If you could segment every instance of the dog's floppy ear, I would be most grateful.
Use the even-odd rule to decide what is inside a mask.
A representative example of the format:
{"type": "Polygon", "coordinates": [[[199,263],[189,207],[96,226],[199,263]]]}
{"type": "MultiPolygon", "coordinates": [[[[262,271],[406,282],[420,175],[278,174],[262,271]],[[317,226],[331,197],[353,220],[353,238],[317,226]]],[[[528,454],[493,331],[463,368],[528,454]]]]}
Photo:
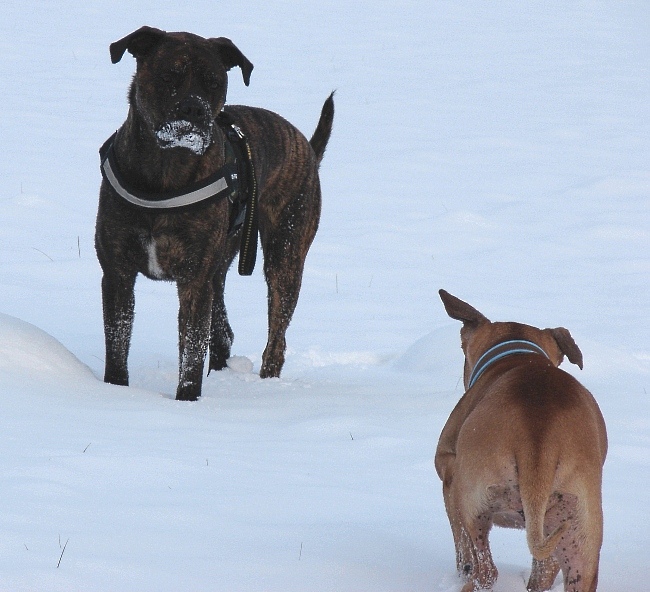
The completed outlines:
{"type": "Polygon", "coordinates": [[[570,362],[577,365],[581,369],[583,369],[583,357],[581,352],[570,333],[566,328],[562,327],[551,329],[549,331],[557,343],[561,352],[566,355],[570,362]]]}
{"type": "Polygon", "coordinates": [[[461,321],[466,325],[475,326],[489,321],[484,315],[467,303],[454,296],[442,289],[440,289],[439,294],[447,313],[453,319],[461,321]]]}
{"type": "Polygon", "coordinates": [[[209,40],[215,47],[219,53],[223,64],[227,71],[236,66],[241,68],[243,78],[246,86],[249,86],[251,74],[254,66],[235,45],[230,39],[223,37],[213,38],[209,40]]]}
{"type": "Polygon", "coordinates": [[[128,50],[134,57],[138,58],[143,56],[150,52],[167,34],[165,31],[147,26],[144,26],[110,45],[110,52],[112,63],[114,64],[120,61],[124,53],[128,50]]]}

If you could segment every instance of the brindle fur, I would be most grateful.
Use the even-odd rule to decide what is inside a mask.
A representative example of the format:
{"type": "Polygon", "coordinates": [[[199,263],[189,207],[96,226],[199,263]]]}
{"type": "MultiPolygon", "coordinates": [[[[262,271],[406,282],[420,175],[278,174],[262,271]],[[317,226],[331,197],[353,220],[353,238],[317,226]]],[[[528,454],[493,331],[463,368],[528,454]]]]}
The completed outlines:
{"type": "MultiPolygon", "coordinates": [[[[134,317],[134,284],[139,272],[150,278],[177,282],[179,301],[179,380],[176,399],[195,400],[200,396],[205,357],[209,346],[209,370],[225,368],[233,339],[224,304],[225,276],[238,250],[242,231],[228,237],[229,212],[227,200],[206,202],[180,211],[148,211],[128,205],[105,181],[101,185],[96,230],[96,251],[103,271],[102,288],[106,349],[105,382],[128,385],[127,361],[134,317]]],[[[137,68],[129,93],[129,111],[126,121],[117,132],[114,145],[118,169],[132,187],[150,193],[177,190],[211,175],[225,163],[224,133],[214,121],[226,102],[227,70],[239,65],[247,85],[253,66],[228,38],[206,39],[187,33],[168,33],[145,26],[111,45],[111,58],[116,63],[127,50],[137,58],[137,68]],[[188,120],[211,137],[207,148],[202,154],[181,146],[163,148],[154,132],[167,122],[179,118],[188,120]]],[[[225,108],[249,140],[259,193],[259,228],[268,292],[268,340],[260,371],[261,377],[279,377],[284,362],[285,334],[298,300],[305,258],[317,230],[322,205],[318,169],[331,132],[334,102],[331,95],[324,105],[316,131],[310,142],[284,118],[264,109],[233,105],[225,108]]]]}
{"type": "Polygon", "coordinates": [[[443,496],[456,547],[457,570],[465,580],[463,592],[491,590],[498,576],[489,547],[488,536],[492,525],[526,529],[528,546],[533,556],[532,572],[526,588],[531,592],[541,592],[551,588],[560,569],[563,573],[565,592],[596,592],[602,537],[602,510],[601,495],[602,469],[607,449],[606,427],[597,403],[589,392],[569,374],[557,368],[565,356],[582,369],[582,355],[567,329],[541,329],[517,323],[493,323],[467,303],[442,290],[440,295],[448,315],[463,322],[461,340],[465,358],[464,379],[466,391],[452,412],[440,436],[435,458],[436,470],[443,483],[443,496]],[[521,354],[506,357],[490,365],[472,387],[468,388],[470,374],[481,355],[494,345],[512,339],[530,340],[544,350],[549,359],[540,354],[521,354]]]}

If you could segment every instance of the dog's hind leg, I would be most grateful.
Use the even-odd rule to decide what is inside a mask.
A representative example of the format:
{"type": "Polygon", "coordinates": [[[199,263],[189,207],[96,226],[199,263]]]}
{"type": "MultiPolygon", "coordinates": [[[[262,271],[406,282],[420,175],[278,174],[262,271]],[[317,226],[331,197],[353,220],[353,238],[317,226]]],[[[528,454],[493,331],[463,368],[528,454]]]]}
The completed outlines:
{"type": "Polygon", "coordinates": [[[600,549],[602,542],[602,516],[600,488],[593,488],[589,495],[583,495],[580,499],[574,495],[562,495],[560,501],[547,515],[548,528],[552,528],[559,522],[568,522],[569,526],[562,536],[556,548],[555,554],[557,558],[564,577],[564,592],[596,592],[600,549]]]}
{"type": "Polygon", "coordinates": [[[286,341],[286,332],[292,318],[297,303],[301,283],[303,262],[297,260],[292,263],[282,263],[269,267],[266,272],[268,288],[268,339],[266,347],[263,353],[260,374],[261,378],[279,377],[285,361],[286,341]]]}
{"type": "Polygon", "coordinates": [[[471,571],[467,576],[469,580],[463,589],[463,592],[472,592],[480,590],[491,590],[498,577],[498,571],[493,561],[489,545],[488,537],[492,524],[492,519],[488,512],[477,515],[467,527],[467,536],[469,537],[472,553],[472,566],[471,571]]]}
{"type": "Polygon", "coordinates": [[[103,275],[102,282],[102,294],[105,340],[106,353],[104,381],[116,385],[128,386],[129,380],[127,362],[133,326],[135,301],[134,292],[136,273],[115,273],[111,270],[106,270],[103,275]]]}
{"type": "Polygon", "coordinates": [[[179,305],[179,380],[176,397],[177,400],[197,400],[201,393],[202,377],[205,358],[208,349],[213,289],[211,282],[200,279],[187,283],[178,283],[179,305]]]}
{"type": "Polygon", "coordinates": [[[297,303],[301,286],[305,259],[316,231],[320,209],[320,191],[315,187],[310,195],[301,194],[285,208],[278,229],[261,238],[264,255],[264,269],[268,290],[268,340],[262,359],[260,374],[262,378],[279,377],[285,360],[286,341],[285,336],[297,303]]]}
{"type": "Polygon", "coordinates": [[[558,573],[560,569],[560,565],[556,558],[552,555],[546,559],[542,560],[533,559],[532,566],[531,575],[528,582],[527,587],[528,592],[543,592],[551,589],[558,573]]]}
{"type": "Polygon", "coordinates": [[[457,551],[457,565],[460,575],[466,582],[461,592],[475,592],[479,590],[491,590],[498,577],[498,572],[491,555],[488,537],[493,524],[492,513],[489,507],[489,500],[485,500],[481,503],[466,494],[467,488],[461,483],[452,483],[450,495],[445,498],[450,510],[455,513],[457,523],[452,525],[457,551]]]}
{"type": "MultiPolygon", "coordinates": [[[[531,573],[527,586],[528,592],[542,592],[551,589],[558,573],[560,569],[560,565],[555,553],[544,559],[537,559],[533,558],[531,573]]],[[[568,506],[567,500],[561,494],[555,493],[549,498],[549,506],[544,517],[544,535],[548,536],[554,532],[567,518],[570,514],[567,510],[568,506]]]]}

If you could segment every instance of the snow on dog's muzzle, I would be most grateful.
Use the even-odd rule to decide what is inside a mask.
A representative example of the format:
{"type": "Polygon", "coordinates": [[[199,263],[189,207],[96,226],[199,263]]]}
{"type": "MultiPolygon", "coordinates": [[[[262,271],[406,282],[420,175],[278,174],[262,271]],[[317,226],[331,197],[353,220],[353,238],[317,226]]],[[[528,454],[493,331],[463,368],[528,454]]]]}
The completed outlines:
{"type": "Polygon", "coordinates": [[[210,117],[211,111],[210,104],[203,98],[193,95],[179,102],[168,120],[156,133],[161,148],[168,148],[181,147],[186,148],[197,154],[202,155],[206,151],[212,140],[212,128],[213,124],[210,117]]]}
{"type": "Polygon", "coordinates": [[[175,120],[164,124],[156,133],[161,148],[166,149],[178,147],[186,148],[198,155],[203,155],[211,143],[212,135],[212,126],[205,128],[200,128],[188,121],[184,120],[175,120]]]}

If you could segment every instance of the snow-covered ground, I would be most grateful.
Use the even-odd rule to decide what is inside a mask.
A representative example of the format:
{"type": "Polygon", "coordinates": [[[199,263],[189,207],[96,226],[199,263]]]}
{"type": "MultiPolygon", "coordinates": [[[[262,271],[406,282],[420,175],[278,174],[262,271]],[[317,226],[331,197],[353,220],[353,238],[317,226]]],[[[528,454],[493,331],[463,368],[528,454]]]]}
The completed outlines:
{"type": "MultiPolygon", "coordinates": [[[[348,2],[269,1],[172,3],[163,0],[5,1],[0,22],[0,343],[0,591],[391,591],[458,592],[453,545],[432,460],[441,427],[462,391],[458,324],[447,317],[436,293],[442,287],[473,304],[490,318],[569,328],[585,356],[584,372],[565,364],[597,397],[609,426],[610,448],[604,479],[605,530],[599,591],[647,592],[650,555],[650,162],[650,6],[645,0],[550,2],[464,0],[348,2]],[[138,281],[130,389],[104,385],[100,274],[92,243],[99,182],[98,147],[122,123],[134,63],[130,56],[111,66],[107,45],[142,25],[231,38],[256,66],[248,89],[233,70],[228,100],[276,110],[311,135],[325,96],[337,89],[334,133],[321,169],[324,201],[321,227],[308,258],[301,299],[288,336],[289,350],[282,378],[262,381],[256,374],[266,337],[266,294],[260,268],[251,278],[229,277],[226,302],[236,336],[231,369],[208,376],[199,403],[176,403],[176,294],[173,284],[138,281]]],[[[495,530],[490,538],[500,575],[495,592],[523,592],[530,561],[522,532],[495,530]]]]}

